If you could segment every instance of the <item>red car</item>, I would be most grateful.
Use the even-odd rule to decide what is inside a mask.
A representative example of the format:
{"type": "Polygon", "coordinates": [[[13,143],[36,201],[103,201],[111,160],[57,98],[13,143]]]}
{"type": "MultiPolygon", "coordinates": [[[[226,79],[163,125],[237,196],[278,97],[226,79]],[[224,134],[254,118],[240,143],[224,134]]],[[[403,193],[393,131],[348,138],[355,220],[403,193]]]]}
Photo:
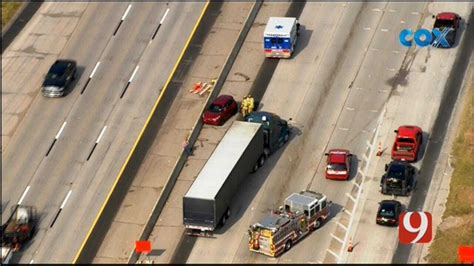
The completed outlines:
{"type": "Polygon", "coordinates": [[[350,175],[350,170],[352,155],[348,150],[340,149],[332,149],[327,153],[324,154],[327,156],[327,165],[325,174],[327,179],[340,180],[348,180],[350,175]]]}
{"type": "Polygon", "coordinates": [[[392,149],[391,156],[393,160],[408,161],[416,161],[417,159],[418,153],[422,143],[422,138],[423,132],[421,128],[417,126],[404,125],[399,127],[398,130],[393,131],[398,134],[397,135],[394,143],[392,149]]]}
{"type": "Polygon", "coordinates": [[[448,48],[453,46],[455,42],[456,36],[457,31],[460,25],[461,18],[458,14],[451,12],[442,12],[432,17],[435,18],[433,29],[439,29],[443,34],[448,46],[445,46],[436,40],[436,36],[432,36],[435,38],[433,45],[436,47],[448,48]]]}
{"type": "Polygon", "coordinates": [[[232,116],[237,113],[238,109],[238,105],[232,96],[228,95],[220,95],[215,99],[207,109],[203,115],[203,123],[211,125],[218,125],[218,126],[222,125],[232,116]]]}

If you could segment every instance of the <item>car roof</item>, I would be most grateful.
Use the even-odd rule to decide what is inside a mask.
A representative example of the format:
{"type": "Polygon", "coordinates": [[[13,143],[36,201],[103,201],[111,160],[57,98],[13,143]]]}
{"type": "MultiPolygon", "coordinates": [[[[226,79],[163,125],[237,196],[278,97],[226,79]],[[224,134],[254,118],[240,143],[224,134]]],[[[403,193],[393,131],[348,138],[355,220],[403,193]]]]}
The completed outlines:
{"type": "Polygon", "coordinates": [[[397,136],[400,137],[415,137],[419,128],[417,126],[405,125],[404,126],[400,126],[398,129],[398,133],[397,136]]]}
{"type": "Polygon", "coordinates": [[[396,205],[400,204],[400,205],[402,204],[398,201],[394,200],[383,200],[378,203],[381,205],[396,205]]]}
{"type": "Polygon", "coordinates": [[[447,20],[451,20],[456,18],[457,16],[457,14],[453,12],[443,12],[438,14],[437,13],[436,19],[447,20]]]}
{"type": "Polygon", "coordinates": [[[340,149],[332,149],[328,151],[329,155],[329,159],[330,163],[345,163],[346,158],[349,153],[349,151],[348,150],[340,149]]]}
{"type": "Polygon", "coordinates": [[[229,95],[221,95],[217,97],[212,103],[216,105],[222,105],[226,104],[228,100],[232,99],[233,97],[229,95]]]}

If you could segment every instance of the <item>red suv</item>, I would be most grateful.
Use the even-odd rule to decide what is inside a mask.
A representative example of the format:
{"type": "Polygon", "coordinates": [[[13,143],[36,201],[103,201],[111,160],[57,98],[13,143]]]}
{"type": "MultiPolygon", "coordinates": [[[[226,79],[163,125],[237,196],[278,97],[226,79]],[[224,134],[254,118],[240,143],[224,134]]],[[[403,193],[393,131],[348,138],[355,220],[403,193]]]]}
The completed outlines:
{"type": "Polygon", "coordinates": [[[325,174],[327,179],[340,180],[348,180],[350,175],[350,170],[352,155],[348,150],[342,149],[332,149],[327,153],[324,154],[327,156],[327,165],[325,174]]]}
{"type": "Polygon", "coordinates": [[[410,161],[417,161],[418,153],[422,143],[422,134],[423,132],[421,128],[417,126],[405,125],[399,127],[398,130],[393,131],[397,134],[394,144],[393,144],[391,156],[393,160],[410,161]]]}
{"type": "Polygon", "coordinates": [[[220,95],[215,99],[207,109],[203,115],[203,123],[211,125],[218,125],[218,126],[222,125],[232,116],[237,113],[238,109],[238,105],[232,96],[228,95],[220,95]]]}

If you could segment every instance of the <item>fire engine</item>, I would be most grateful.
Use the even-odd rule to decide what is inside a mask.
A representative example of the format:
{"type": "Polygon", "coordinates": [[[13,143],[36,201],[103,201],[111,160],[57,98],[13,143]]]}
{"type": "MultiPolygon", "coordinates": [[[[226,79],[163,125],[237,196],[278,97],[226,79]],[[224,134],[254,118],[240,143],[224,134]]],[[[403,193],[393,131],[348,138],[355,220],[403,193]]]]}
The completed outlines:
{"type": "Polygon", "coordinates": [[[295,244],[304,237],[313,231],[319,228],[329,216],[329,206],[331,202],[327,200],[326,196],[320,193],[307,190],[298,193],[294,193],[285,199],[284,206],[281,206],[278,211],[272,211],[269,216],[265,217],[259,222],[250,226],[248,231],[249,235],[249,247],[250,251],[264,254],[272,257],[276,257],[289,250],[295,244]]]}

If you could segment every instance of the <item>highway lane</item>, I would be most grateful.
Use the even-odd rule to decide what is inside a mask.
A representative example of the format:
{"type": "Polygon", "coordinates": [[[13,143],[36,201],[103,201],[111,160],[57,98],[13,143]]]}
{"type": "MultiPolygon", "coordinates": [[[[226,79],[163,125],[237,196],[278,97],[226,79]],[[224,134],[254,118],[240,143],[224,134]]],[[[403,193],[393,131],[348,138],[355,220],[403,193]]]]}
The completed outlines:
{"type": "MultiPolygon", "coordinates": [[[[472,9],[472,4],[466,3],[432,3],[427,5],[423,13],[419,12],[422,19],[421,27],[430,29],[434,22],[430,15],[448,10],[459,13],[465,20],[459,31],[463,36],[458,37],[457,45],[450,49],[439,49],[433,48],[411,51],[412,56],[408,65],[409,72],[406,78],[409,82],[404,86],[397,86],[395,95],[386,103],[388,112],[382,123],[382,130],[388,133],[381,136],[380,140],[387,148],[393,143],[394,135],[393,130],[400,124],[413,124],[421,126],[425,132],[423,159],[414,164],[420,171],[418,178],[417,188],[411,197],[396,197],[399,201],[403,203],[408,210],[416,210],[433,211],[427,203],[439,195],[429,184],[438,182],[444,177],[443,173],[435,173],[435,167],[440,163],[437,158],[438,154],[435,147],[442,147],[443,139],[440,135],[440,128],[446,129],[451,115],[450,111],[455,102],[457,89],[447,83],[449,79],[455,78],[462,79],[464,67],[457,65],[455,59],[460,56],[468,59],[470,53],[460,54],[460,44],[467,37],[468,33],[466,22],[472,9]],[[412,203],[417,202],[418,206],[412,203]]],[[[381,175],[384,171],[384,164],[390,162],[390,154],[386,153],[381,159],[375,160],[373,169],[375,178],[368,184],[362,199],[364,203],[356,229],[353,233],[354,239],[360,243],[360,249],[348,255],[346,261],[351,262],[372,262],[389,263],[393,260],[397,262],[406,262],[410,256],[410,262],[419,262],[419,258],[412,258],[409,251],[399,252],[407,246],[400,245],[395,253],[398,242],[398,230],[391,230],[375,225],[373,218],[376,214],[377,202],[391,197],[381,195],[378,191],[378,184],[381,175]],[[379,250],[371,254],[360,252],[364,249],[379,250]],[[372,235],[366,234],[370,231],[372,235]]]]}
{"type": "MultiPolygon", "coordinates": [[[[132,65],[119,88],[123,88],[133,75],[133,71],[139,66],[131,84],[124,95],[122,104],[116,106],[112,113],[106,118],[107,130],[102,139],[103,144],[97,147],[89,162],[79,174],[77,180],[71,189],[78,193],[71,196],[70,205],[64,212],[63,218],[48,235],[43,244],[59,250],[57,257],[51,255],[47,249],[43,249],[33,257],[47,261],[69,261],[73,259],[95,219],[98,212],[128,155],[148,115],[171,71],[200,13],[195,11],[203,7],[204,3],[198,3],[191,5],[184,3],[174,3],[168,6],[149,3],[138,6],[135,14],[131,8],[129,16],[133,18],[143,17],[144,25],[121,29],[127,36],[131,36],[130,31],[138,29],[144,33],[137,37],[139,45],[147,46],[145,52],[131,61],[132,65]],[[152,43],[149,42],[160,21],[167,12],[166,18],[152,43]],[[72,245],[70,249],[61,249],[61,243],[56,239],[62,239],[72,245]],[[143,28],[150,27],[145,24],[150,22],[151,32],[143,28]]],[[[129,40],[123,34],[123,40],[129,40]]],[[[118,98],[119,93],[114,96],[118,98]]]]}
{"type": "MultiPolygon", "coordinates": [[[[306,49],[292,61],[282,59],[262,101],[264,110],[274,111],[285,118],[293,118],[294,123],[304,134],[294,139],[287,148],[255,198],[251,202],[243,217],[223,234],[214,239],[198,239],[188,261],[193,262],[227,261],[240,262],[319,262],[324,260],[338,217],[334,218],[320,230],[314,233],[295,246],[291,251],[276,259],[271,259],[248,251],[246,230],[248,225],[261,219],[270,209],[278,206],[288,194],[307,188],[325,193],[334,203],[332,210],[336,213],[345,205],[347,198],[344,194],[350,192],[353,185],[349,182],[338,182],[325,180],[323,176],[324,162],[324,151],[330,148],[339,147],[349,148],[360,160],[365,152],[366,141],[370,139],[382,106],[389,96],[391,85],[386,82],[392,78],[402,63],[405,55],[399,51],[398,38],[390,39],[398,29],[401,17],[406,17],[404,25],[415,26],[418,22],[418,16],[405,16],[416,10],[422,9],[423,4],[407,4],[402,7],[384,3],[323,4],[307,4],[300,20],[309,30],[317,30],[317,26],[324,25],[328,32],[319,34],[321,44],[311,38],[306,49]],[[332,20],[313,21],[316,13],[333,14],[332,20]],[[236,252],[225,257],[218,252],[224,243],[236,252]],[[308,54],[306,50],[319,51],[321,55],[308,54]],[[317,57],[319,61],[316,66],[307,65],[315,62],[317,57]],[[388,12],[379,12],[385,8],[388,12]],[[298,68],[304,62],[306,66],[298,68]]],[[[251,180],[231,208],[246,208],[242,203],[248,201],[248,190],[255,184],[251,180]]]]}
{"type": "MultiPolygon", "coordinates": [[[[167,4],[148,4],[136,4],[128,10],[128,5],[117,14],[118,20],[124,13],[128,17],[121,25],[114,40],[102,54],[100,66],[81,97],[77,101],[67,118],[69,122],[61,132],[61,137],[56,142],[48,157],[42,161],[30,185],[30,189],[23,203],[36,205],[41,213],[40,230],[27,250],[23,254],[22,261],[54,261],[67,262],[72,260],[82,242],[81,233],[84,238],[89,228],[83,224],[91,224],[121,166],[124,162],[133,143],[143,124],[161,89],[160,85],[164,84],[179,54],[176,47],[183,46],[190,29],[194,26],[195,19],[192,8],[201,5],[175,6],[174,17],[168,16],[168,29],[161,27],[153,42],[149,42],[160,23],[158,14],[166,14],[167,4]],[[144,73],[151,72],[139,79],[139,72],[135,70],[136,78],[133,74],[146,47],[153,51],[148,60],[143,60],[141,69],[144,73]],[[131,83],[124,95],[123,104],[119,104],[122,91],[134,77],[138,86],[135,90],[135,94],[130,94],[134,87],[131,83]],[[58,209],[62,205],[66,207],[50,229],[58,209]],[[100,135],[101,142],[88,161],[86,161],[95,142],[99,142],[100,135]],[[74,208],[66,209],[78,197],[83,199],[74,208]],[[173,25],[182,26],[180,31],[170,30],[173,25]],[[160,69],[160,75],[152,75],[155,69],[160,69]],[[83,222],[74,227],[71,220],[83,222]],[[121,150],[105,154],[109,148],[113,151],[121,150]],[[106,122],[109,128],[104,130],[106,122]],[[88,201],[85,195],[91,196],[88,201]],[[61,233],[58,227],[64,228],[61,233]],[[73,192],[67,197],[69,190],[73,192]],[[66,205],[65,197],[69,200],[66,205]]],[[[113,22],[112,29],[108,36],[112,35],[118,24],[113,22]]],[[[52,138],[42,140],[45,146],[51,143],[52,138]]],[[[84,25],[83,31],[88,31],[91,25],[84,25]]],[[[4,184],[3,189],[9,190],[4,184]]]]}
{"type": "MultiPolygon", "coordinates": [[[[40,62],[30,61],[25,63],[33,64],[40,70],[29,77],[37,80],[38,84],[31,85],[36,87],[36,96],[28,112],[9,143],[10,148],[2,152],[2,208],[7,211],[2,213],[2,223],[8,216],[10,207],[17,203],[38,167],[43,160],[54,139],[79,96],[79,88],[85,84],[97,61],[102,51],[105,47],[120,18],[119,14],[123,13],[127,6],[123,4],[90,4],[88,9],[82,2],[76,9],[85,9],[78,30],[74,31],[69,41],[66,45],[60,57],[77,60],[79,65],[77,81],[72,83],[70,95],[61,99],[47,99],[40,94],[41,80],[38,76],[44,76],[55,59],[45,53],[43,58],[39,58],[40,62]],[[94,27],[99,24],[103,27],[94,27]]],[[[21,50],[15,50],[16,53],[27,53],[32,49],[42,51],[41,44],[32,43],[31,47],[26,47],[21,50]]],[[[53,17],[56,10],[62,9],[52,6],[47,14],[53,17]]],[[[52,27],[51,31],[62,31],[59,27],[52,27]]],[[[40,21],[38,25],[43,25],[48,23],[40,21]]],[[[24,80],[28,77],[17,77],[24,80]]],[[[10,71],[9,67],[3,71],[10,71]]],[[[25,37],[20,34],[20,38],[25,37]]],[[[19,44],[17,48],[22,48],[19,44]]]]}

